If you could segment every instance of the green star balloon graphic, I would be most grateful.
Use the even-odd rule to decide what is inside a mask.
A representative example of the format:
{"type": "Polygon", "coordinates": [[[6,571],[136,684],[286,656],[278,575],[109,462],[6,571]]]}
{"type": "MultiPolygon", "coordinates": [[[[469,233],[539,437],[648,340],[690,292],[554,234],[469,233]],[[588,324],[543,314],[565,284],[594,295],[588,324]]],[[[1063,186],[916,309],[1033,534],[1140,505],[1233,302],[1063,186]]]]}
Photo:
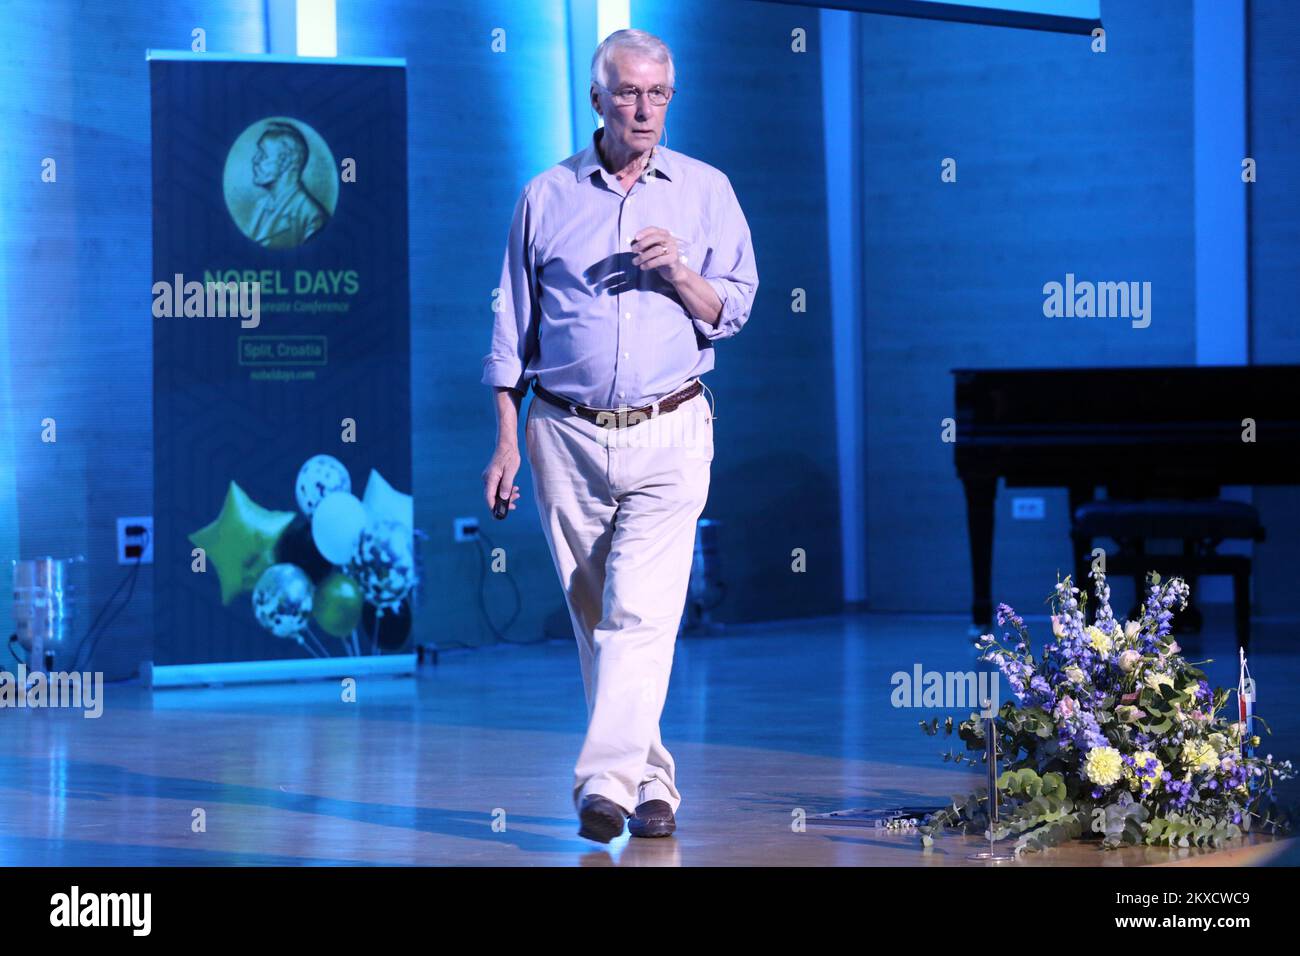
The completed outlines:
{"type": "Polygon", "coordinates": [[[227,606],[239,594],[253,589],[263,571],[275,562],[274,553],[275,545],[294,517],[294,512],[269,510],[255,503],[235,482],[231,481],[221,512],[212,523],[188,536],[192,544],[204,549],[207,559],[216,569],[220,583],[222,603],[227,606]]]}

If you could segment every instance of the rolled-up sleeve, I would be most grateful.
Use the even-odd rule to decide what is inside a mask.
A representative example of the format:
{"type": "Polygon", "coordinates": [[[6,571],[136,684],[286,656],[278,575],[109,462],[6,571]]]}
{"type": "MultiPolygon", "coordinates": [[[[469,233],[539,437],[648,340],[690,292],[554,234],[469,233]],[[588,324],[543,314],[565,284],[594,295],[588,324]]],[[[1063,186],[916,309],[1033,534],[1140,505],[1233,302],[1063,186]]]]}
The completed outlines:
{"type": "Polygon", "coordinates": [[[712,225],[711,250],[701,275],[717,293],[722,303],[722,310],[716,327],[701,319],[691,317],[698,331],[708,340],[722,339],[736,334],[746,322],[750,314],[758,285],[758,279],[750,229],[728,177],[723,174],[715,191],[714,209],[711,219],[712,225]]]}
{"type": "Polygon", "coordinates": [[[533,199],[525,188],[515,206],[498,286],[493,295],[493,327],[490,352],[483,359],[482,384],[522,390],[526,388],[525,370],[537,347],[540,302],[535,265],[536,220],[533,199]]]}

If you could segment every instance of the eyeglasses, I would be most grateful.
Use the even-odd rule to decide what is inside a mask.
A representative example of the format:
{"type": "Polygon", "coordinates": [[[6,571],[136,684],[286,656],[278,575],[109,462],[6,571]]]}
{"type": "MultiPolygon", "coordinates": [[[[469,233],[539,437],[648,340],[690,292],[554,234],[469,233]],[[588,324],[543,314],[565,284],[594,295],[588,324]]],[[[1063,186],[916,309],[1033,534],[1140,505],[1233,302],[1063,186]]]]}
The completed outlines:
{"type": "MultiPolygon", "coordinates": [[[[620,106],[629,106],[637,102],[644,91],[635,86],[628,86],[622,87],[616,91],[599,84],[595,84],[602,90],[610,95],[615,103],[620,106]]],[[[675,91],[675,87],[667,87],[655,86],[644,92],[652,106],[664,106],[671,99],[675,91]]]]}

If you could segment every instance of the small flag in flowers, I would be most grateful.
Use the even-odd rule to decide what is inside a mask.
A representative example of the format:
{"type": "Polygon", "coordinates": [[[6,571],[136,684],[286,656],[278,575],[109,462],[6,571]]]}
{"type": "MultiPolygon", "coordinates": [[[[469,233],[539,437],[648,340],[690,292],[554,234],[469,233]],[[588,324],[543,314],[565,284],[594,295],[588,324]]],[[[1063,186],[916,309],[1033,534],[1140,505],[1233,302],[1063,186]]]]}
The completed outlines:
{"type": "Polygon", "coordinates": [[[1245,656],[1244,649],[1239,649],[1240,661],[1240,668],[1238,694],[1239,700],[1239,714],[1242,727],[1242,752],[1247,756],[1253,756],[1253,749],[1250,745],[1250,741],[1253,735],[1253,705],[1255,701],[1255,684],[1250,674],[1245,656]]]}

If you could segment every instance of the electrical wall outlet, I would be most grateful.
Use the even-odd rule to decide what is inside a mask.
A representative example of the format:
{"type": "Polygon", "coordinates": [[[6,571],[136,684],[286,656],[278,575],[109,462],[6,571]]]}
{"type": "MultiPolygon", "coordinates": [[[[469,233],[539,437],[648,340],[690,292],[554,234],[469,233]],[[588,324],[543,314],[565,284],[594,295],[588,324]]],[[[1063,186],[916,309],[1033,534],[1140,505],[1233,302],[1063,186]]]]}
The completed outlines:
{"type": "Polygon", "coordinates": [[[133,565],[137,563],[152,564],[154,555],[153,522],[152,515],[139,517],[117,517],[117,563],[124,565],[133,565]]]}
{"type": "Polygon", "coordinates": [[[473,517],[463,517],[454,519],[453,525],[454,531],[454,541],[459,542],[470,542],[478,539],[479,527],[478,519],[473,517]]]}
{"type": "Polygon", "coordinates": [[[1012,499],[1012,518],[1019,520],[1043,520],[1045,516],[1045,503],[1043,497],[1017,497],[1012,499]]]}

